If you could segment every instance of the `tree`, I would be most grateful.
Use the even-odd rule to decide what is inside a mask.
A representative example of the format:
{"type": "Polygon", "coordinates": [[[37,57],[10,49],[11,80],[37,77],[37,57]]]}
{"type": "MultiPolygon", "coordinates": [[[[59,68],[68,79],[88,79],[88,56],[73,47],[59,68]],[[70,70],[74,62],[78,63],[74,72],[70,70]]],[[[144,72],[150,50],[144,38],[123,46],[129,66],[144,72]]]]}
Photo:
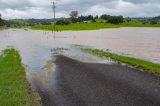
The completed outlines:
{"type": "Polygon", "coordinates": [[[56,25],[66,25],[70,24],[70,21],[69,20],[61,19],[56,21],[56,25]]]}
{"type": "Polygon", "coordinates": [[[78,22],[82,22],[85,21],[86,17],[81,15],[82,16],[79,16],[77,20],[78,22]]]}
{"type": "Polygon", "coordinates": [[[110,17],[110,15],[104,14],[100,16],[101,19],[108,20],[110,17]]]}
{"type": "Polygon", "coordinates": [[[150,24],[154,24],[152,25],[157,24],[158,24],[157,20],[153,20],[153,18],[150,23],[150,24]]]}
{"type": "Polygon", "coordinates": [[[86,20],[93,20],[95,18],[91,15],[88,15],[86,20]]]}
{"type": "Polygon", "coordinates": [[[110,16],[108,20],[108,23],[117,24],[123,23],[124,21],[124,20],[123,16],[110,16]]]}
{"type": "Polygon", "coordinates": [[[78,13],[78,11],[72,11],[70,14],[71,21],[74,23],[77,21],[78,13]]]}
{"type": "Polygon", "coordinates": [[[97,14],[94,18],[94,19],[98,19],[99,18],[97,14]]]}
{"type": "Polygon", "coordinates": [[[128,22],[128,23],[132,21],[131,18],[127,17],[126,19],[125,17],[126,22],[128,22]]]}
{"type": "Polygon", "coordinates": [[[160,16],[156,16],[158,17],[152,17],[154,18],[150,19],[150,24],[158,24],[159,20],[160,20],[160,16]]]}
{"type": "Polygon", "coordinates": [[[0,13],[0,26],[3,26],[4,24],[4,20],[2,20],[2,15],[0,13]]]}
{"type": "Polygon", "coordinates": [[[93,21],[94,23],[95,20],[93,16],[92,15],[84,16],[83,17],[82,15],[78,17],[77,21],[80,22],[89,21],[93,21]]]}

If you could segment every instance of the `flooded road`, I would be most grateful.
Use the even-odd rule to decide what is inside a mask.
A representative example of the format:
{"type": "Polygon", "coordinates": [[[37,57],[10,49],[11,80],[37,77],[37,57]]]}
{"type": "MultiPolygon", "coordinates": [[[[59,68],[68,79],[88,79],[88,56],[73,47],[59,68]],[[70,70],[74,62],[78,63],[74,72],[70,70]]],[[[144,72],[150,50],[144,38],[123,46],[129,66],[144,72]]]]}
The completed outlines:
{"type": "Polygon", "coordinates": [[[73,44],[78,45],[89,46],[94,48],[103,49],[105,50],[108,49],[114,52],[118,53],[132,56],[146,59],[155,62],[160,63],[160,29],[158,28],[121,28],[117,29],[108,29],[89,31],[69,31],[57,32],[56,35],[56,39],[54,39],[54,35],[50,32],[44,31],[39,31],[27,30],[29,31],[23,30],[8,30],[0,31],[0,45],[1,49],[7,45],[12,46],[14,45],[16,48],[20,48],[21,51],[28,49],[31,51],[30,49],[34,48],[39,49],[51,48],[60,47],[58,48],[64,47],[64,48],[68,46],[73,44]]]}
{"type": "MultiPolygon", "coordinates": [[[[92,47],[106,50],[107,48],[113,52],[146,59],[155,62],[160,63],[160,29],[156,28],[120,28],[118,29],[109,29],[90,31],[70,31],[56,32],[56,36],[54,39],[54,35],[48,31],[39,31],[18,29],[14,29],[4,30],[0,31],[0,51],[8,47],[13,47],[20,51],[22,58],[23,63],[26,65],[27,71],[27,76],[28,80],[32,83],[33,89],[38,89],[42,97],[45,102],[52,100],[53,95],[59,95],[60,91],[57,91],[57,87],[61,85],[61,83],[63,87],[66,84],[61,82],[61,80],[66,80],[70,81],[73,79],[68,79],[69,77],[63,79],[60,72],[64,69],[61,68],[64,64],[60,64],[61,62],[56,63],[57,59],[57,55],[63,55],[82,62],[85,62],[86,64],[91,63],[94,65],[90,66],[86,66],[85,64],[81,65],[87,69],[92,70],[95,63],[104,63],[108,65],[115,63],[110,60],[108,60],[84,53],[80,51],[81,46],[80,45],[92,47]],[[57,73],[57,69],[62,70],[57,73]],[[60,83],[57,82],[60,81],[60,83]]],[[[158,104],[157,99],[154,95],[150,94],[156,94],[156,91],[152,93],[148,87],[149,91],[144,89],[145,92],[149,92],[148,96],[149,95],[153,96],[158,104]]],[[[57,98],[61,98],[62,101],[55,101],[58,103],[62,102],[63,103],[67,103],[66,100],[62,100],[63,98],[59,96],[54,97],[57,98]]],[[[89,77],[88,79],[83,75],[85,80],[91,80],[92,85],[94,81],[98,81],[89,77]]],[[[141,99],[147,95],[143,94],[142,96],[137,90],[137,95],[141,95],[142,97],[141,99]]],[[[70,70],[73,68],[64,67],[65,70],[70,70]]],[[[77,76],[80,79],[76,80],[80,83],[81,76],[77,76]]],[[[158,83],[160,79],[155,79],[154,81],[158,83]]],[[[79,101],[73,100],[73,103],[81,102],[79,101]]],[[[71,106],[72,100],[67,104],[71,106]]],[[[137,85],[133,84],[133,85],[141,87],[139,83],[137,85]]],[[[69,66],[76,68],[68,63],[68,67],[69,66]]],[[[151,99],[152,98],[146,98],[146,101],[151,99]]],[[[76,81],[74,76],[70,76],[76,81]]],[[[155,87],[159,90],[159,85],[155,87]]],[[[65,89],[61,88],[61,92],[65,89]]],[[[131,91],[133,86],[130,86],[131,91]]],[[[122,70],[121,76],[124,72],[122,70]]],[[[103,90],[106,88],[102,86],[103,90]]],[[[153,101],[145,103],[152,103],[153,101]]],[[[138,102],[138,98],[137,101],[135,100],[134,102],[138,102]]],[[[118,80],[124,80],[123,78],[118,80]]],[[[73,96],[71,93],[69,96],[73,96]]],[[[85,106],[85,103],[81,105],[85,106]]],[[[101,68],[96,70],[101,70],[101,68]]],[[[127,70],[132,70],[131,68],[127,70]]],[[[124,94],[126,97],[125,91],[124,94]]],[[[132,96],[129,97],[132,99],[132,96]]],[[[106,93],[109,91],[105,91],[106,93]]],[[[90,92],[88,95],[92,93],[90,92]]],[[[92,100],[92,96],[90,99],[92,100]]],[[[99,67],[98,65],[95,66],[99,67]]],[[[62,106],[63,104],[59,105],[62,106]]],[[[79,69],[78,72],[79,74],[79,69]]],[[[133,77],[136,78],[138,77],[133,77]]],[[[74,86],[76,85],[71,85],[74,86]]],[[[101,89],[96,89],[99,90],[101,89]]],[[[98,95],[101,96],[103,95],[98,95]]]]}
{"type": "MultiPolygon", "coordinates": [[[[62,32],[64,33],[64,35],[56,36],[56,39],[54,39],[54,35],[51,32],[41,31],[26,30],[20,29],[10,29],[8,30],[1,30],[0,33],[0,51],[5,49],[8,47],[13,47],[17,49],[20,53],[21,54],[23,63],[26,65],[28,81],[29,80],[31,84],[32,82],[33,89],[38,89],[35,87],[35,83],[40,83],[41,87],[50,87],[47,85],[47,81],[49,80],[51,74],[56,67],[56,65],[54,65],[53,60],[55,60],[55,56],[60,54],[63,55],[85,62],[108,63],[114,63],[110,60],[108,60],[101,58],[99,58],[95,56],[81,52],[80,49],[81,46],[77,45],[72,45],[72,43],[67,43],[59,40],[67,39],[67,35],[65,35],[66,32],[62,32]]],[[[57,33],[56,33],[57,35],[59,34],[57,33]]]]}

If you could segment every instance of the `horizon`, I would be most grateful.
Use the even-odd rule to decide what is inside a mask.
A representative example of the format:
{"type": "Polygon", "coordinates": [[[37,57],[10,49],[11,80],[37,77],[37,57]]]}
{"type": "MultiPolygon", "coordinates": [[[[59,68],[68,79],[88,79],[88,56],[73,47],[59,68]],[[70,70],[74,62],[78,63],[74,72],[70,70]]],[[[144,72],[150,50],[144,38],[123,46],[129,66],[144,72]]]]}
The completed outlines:
{"type": "MultiPolygon", "coordinates": [[[[34,19],[39,19],[42,20],[40,19],[52,20],[53,19],[54,21],[54,18],[14,18],[10,19],[4,19],[7,20],[21,20],[34,19]]],[[[145,16],[143,17],[126,17],[122,16],[125,18],[150,18],[159,17],[160,15],[156,16],[154,16],[150,17],[152,16],[148,17],[150,16],[146,17],[145,16]]],[[[69,16],[67,17],[59,17],[55,19],[64,19],[71,18],[69,16]]],[[[83,16],[88,16],[86,15],[82,15],[83,16]]],[[[78,16],[82,16],[80,15],[78,15],[78,16]]],[[[97,16],[100,17],[100,15],[97,16]]],[[[87,14],[90,15],[92,14],[87,14]]],[[[107,13],[106,15],[108,15],[107,13]]],[[[96,16],[95,14],[94,16],[96,16]]],[[[103,14],[102,13],[102,15],[103,15],[103,14]]],[[[115,14],[115,16],[116,16],[116,15],[115,14]]],[[[3,16],[2,15],[2,17],[3,17],[3,16]]]]}

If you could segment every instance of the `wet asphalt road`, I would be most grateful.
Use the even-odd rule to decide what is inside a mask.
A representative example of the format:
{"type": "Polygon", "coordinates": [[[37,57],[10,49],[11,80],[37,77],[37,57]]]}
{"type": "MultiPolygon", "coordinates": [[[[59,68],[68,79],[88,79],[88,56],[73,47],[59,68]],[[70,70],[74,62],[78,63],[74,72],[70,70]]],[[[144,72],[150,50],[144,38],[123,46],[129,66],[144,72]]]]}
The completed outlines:
{"type": "Polygon", "coordinates": [[[50,85],[49,89],[39,89],[40,96],[42,97],[42,102],[44,106],[160,106],[160,78],[150,74],[131,68],[117,64],[113,64],[111,65],[107,64],[85,63],[80,62],[63,56],[57,56],[56,60],[54,62],[56,65],[56,72],[52,73],[54,77],[51,77],[50,85]]]}

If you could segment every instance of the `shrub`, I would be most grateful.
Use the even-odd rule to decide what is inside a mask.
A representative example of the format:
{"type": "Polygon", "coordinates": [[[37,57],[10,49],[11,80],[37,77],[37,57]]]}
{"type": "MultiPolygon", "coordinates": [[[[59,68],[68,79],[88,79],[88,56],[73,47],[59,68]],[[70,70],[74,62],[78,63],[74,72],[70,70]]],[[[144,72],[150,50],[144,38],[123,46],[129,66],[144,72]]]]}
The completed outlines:
{"type": "Polygon", "coordinates": [[[70,24],[70,21],[62,19],[61,20],[57,20],[56,23],[56,25],[66,25],[70,24]]]}

